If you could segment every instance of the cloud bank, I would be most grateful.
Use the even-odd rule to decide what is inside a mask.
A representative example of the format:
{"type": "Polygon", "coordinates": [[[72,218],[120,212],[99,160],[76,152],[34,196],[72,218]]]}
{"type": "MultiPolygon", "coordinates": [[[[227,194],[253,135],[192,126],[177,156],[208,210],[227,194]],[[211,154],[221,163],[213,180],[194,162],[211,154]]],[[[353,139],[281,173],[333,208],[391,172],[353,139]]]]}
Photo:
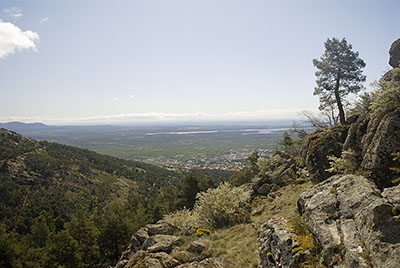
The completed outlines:
{"type": "Polygon", "coordinates": [[[19,27],[12,23],[0,20],[0,59],[6,57],[11,54],[15,54],[16,50],[22,51],[21,50],[33,49],[31,50],[37,51],[36,43],[35,42],[39,41],[39,35],[35,32],[28,30],[23,32],[19,27]]]}
{"type": "Polygon", "coordinates": [[[294,119],[299,118],[299,110],[291,109],[283,109],[279,110],[266,110],[247,112],[235,112],[214,114],[208,113],[162,113],[158,112],[142,113],[132,113],[108,115],[101,115],[82,117],[54,117],[48,116],[26,117],[19,116],[7,117],[0,117],[0,122],[22,121],[23,122],[41,122],[49,124],[94,124],[117,123],[151,122],[191,121],[201,121],[246,120],[259,120],[282,119],[294,119]]]}

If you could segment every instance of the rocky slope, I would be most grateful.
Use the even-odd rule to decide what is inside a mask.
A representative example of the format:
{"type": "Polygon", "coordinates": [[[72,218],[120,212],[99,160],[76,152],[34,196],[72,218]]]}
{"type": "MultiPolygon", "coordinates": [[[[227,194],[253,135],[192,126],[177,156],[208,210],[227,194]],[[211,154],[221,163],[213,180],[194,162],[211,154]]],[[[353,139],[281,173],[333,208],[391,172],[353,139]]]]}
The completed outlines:
{"type": "Polygon", "coordinates": [[[380,99],[388,103],[381,103],[382,107],[375,107],[375,111],[356,115],[350,118],[348,124],[317,132],[308,136],[303,149],[303,160],[312,181],[317,184],[300,195],[298,202],[298,212],[302,219],[297,221],[297,228],[305,228],[303,233],[298,232],[293,224],[295,218],[275,218],[270,220],[261,227],[258,238],[260,258],[260,268],[265,267],[400,267],[400,214],[399,205],[400,187],[396,179],[399,175],[392,172],[390,168],[398,167],[399,163],[393,161],[393,154],[400,151],[400,100],[398,96],[400,85],[400,73],[398,57],[400,53],[400,39],[392,44],[390,64],[394,69],[385,74],[380,83],[391,87],[387,90],[384,86],[382,90],[398,92],[392,96],[380,99]],[[335,175],[330,166],[328,155],[340,157],[345,150],[351,150],[355,163],[358,175],[335,175]],[[310,235],[312,240],[305,239],[310,235]]]}

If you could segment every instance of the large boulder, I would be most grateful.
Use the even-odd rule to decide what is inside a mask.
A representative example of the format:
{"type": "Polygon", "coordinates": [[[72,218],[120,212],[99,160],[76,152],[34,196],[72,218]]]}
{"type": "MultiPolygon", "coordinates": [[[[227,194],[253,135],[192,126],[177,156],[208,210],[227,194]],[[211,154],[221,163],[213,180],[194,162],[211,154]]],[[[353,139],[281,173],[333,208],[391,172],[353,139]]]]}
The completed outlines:
{"type": "Polygon", "coordinates": [[[363,158],[361,166],[364,170],[368,171],[368,177],[371,179],[381,188],[393,186],[391,181],[397,176],[391,172],[389,168],[395,165],[392,154],[398,152],[400,149],[400,111],[390,111],[379,117],[380,120],[376,119],[372,121],[371,128],[371,132],[368,132],[368,137],[363,138],[363,145],[364,149],[363,158]],[[372,130],[376,128],[373,132],[372,130]]]}
{"type": "Polygon", "coordinates": [[[332,175],[331,173],[326,170],[331,167],[327,156],[333,156],[340,157],[343,148],[343,144],[345,141],[347,136],[349,125],[344,125],[342,126],[338,126],[311,134],[307,139],[305,143],[304,154],[305,164],[309,172],[311,180],[315,183],[321,182],[326,179],[332,175]]]}
{"type": "Polygon", "coordinates": [[[370,120],[369,116],[363,116],[358,118],[358,120],[357,120],[351,124],[350,125],[349,131],[343,146],[343,150],[351,150],[354,152],[358,152],[361,157],[362,147],[361,140],[367,132],[367,130],[368,124],[370,120]]]}
{"type": "MultiPolygon", "coordinates": [[[[318,184],[308,191],[301,194],[298,204],[299,212],[303,217],[306,224],[318,243],[322,251],[324,263],[329,267],[334,267],[338,265],[345,267],[400,267],[400,216],[393,213],[393,199],[383,197],[380,191],[373,182],[361,176],[347,175],[343,176],[334,176],[318,184]]],[[[387,192],[386,196],[395,196],[399,189],[395,188],[391,193],[387,192]]]]}
{"type": "Polygon", "coordinates": [[[394,42],[393,42],[389,51],[390,56],[389,63],[393,68],[400,67],[400,39],[399,39],[394,42]]]}

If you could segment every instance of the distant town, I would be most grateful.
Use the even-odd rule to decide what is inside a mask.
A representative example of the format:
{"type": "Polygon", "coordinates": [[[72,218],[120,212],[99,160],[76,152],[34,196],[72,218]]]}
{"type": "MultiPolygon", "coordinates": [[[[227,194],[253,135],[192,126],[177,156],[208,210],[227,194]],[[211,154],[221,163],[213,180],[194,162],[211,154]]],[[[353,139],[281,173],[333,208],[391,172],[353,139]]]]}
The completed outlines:
{"type": "MultiPolygon", "coordinates": [[[[153,164],[157,164],[159,166],[170,170],[174,170],[178,169],[184,171],[192,169],[224,170],[233,171],[238,171],[247,165],[246,160],[253,150],[242,149],[244,150],[230,150],[221,155],[212,157],[207,157],[196,159],[190,159],[183,162],[179,160],[175,159],[155,158],[149,158],[144,160],[145,162],[153,164]]],[[[257,149],[258,153],[260,157],[266,157],[271,154],[271,150],[267,149],[257,149]]]]}

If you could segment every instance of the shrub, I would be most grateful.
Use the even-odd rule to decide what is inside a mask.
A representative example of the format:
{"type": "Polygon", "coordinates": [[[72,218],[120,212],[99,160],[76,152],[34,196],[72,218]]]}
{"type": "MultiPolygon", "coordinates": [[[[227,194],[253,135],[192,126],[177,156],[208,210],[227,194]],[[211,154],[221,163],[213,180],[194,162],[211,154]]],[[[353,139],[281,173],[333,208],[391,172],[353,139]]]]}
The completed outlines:
{"type": "MultiPolygon", "coordinates": [[[[395,80],[388,80],[382,79],[377,83],[378,90],[372,93],[373,98],[372,100],[371,107],[373,114],[377,114],[386,110],[395,109],[399,109],[400,97],[400,82],[395,80]]],[[[391,75],[398,77],[400,76],[400,69],[393,69],[391,75]]]]}
{"type": "Polygon", "coordinates": [[[234,222],[231,221],[233,215],[237,214],[236,218],[239,217],[245,217],[248,213],[247,207],[249,203],[250,193],[242,188],[238,187],[234,187],[225,182],[215,189],[210,189],[205,192],[197,193],[197,200],[194,209],[195,213],[198,214],[200,222],[209,227],[219,228],[230,225],[234,222]]]}
{"type": "Polygon", "coordinates": [[[173,225],[177,227],[181,232],[181,233],[185,235],[189,235],[195,232],[195,231],[200,225],[198,214],[194,211],[185,208],[183,209],[167,215],[164,218],[164,220],[173,225]]]}
{"type": "Polygon", "coordinates": [[[248,207],[251,193],[240,187],[234,187],[225,181],[217,188],[208,190],[197,194],[197,199],[193,210],[184,209],[168,215],[164,217],[166,221],[178,227],[184,235],[194,233],[196,229],[200,227],[215,228],[219,228],[230,225],[247,221],[249,217],[248,207]]]}
{"type": "Polygon", "coordinates": [[[355,153],[351,150],[344,150],[340,158],[333,156],[328,156],[328,158],[330,162],[330,168],[325,170],[332,173],[343,174],[349,174],[354,173],[357,169],[359,163],[358,162],[356,153],[355,153]]]}
{"type": "Polygon", "coordinates": [[[298,244],[297,246],[292,248],[292,254],[298,253],[306,258],[297,265],[300,267],[317,267],[315,257],[317,249],[316,245],[315,245],[313,237],[311,233],[304,222],[303,218],[298,215],[291,219],[288,223],[292,229],[291,231],[296,234],[294,239],[298,244]]]}

